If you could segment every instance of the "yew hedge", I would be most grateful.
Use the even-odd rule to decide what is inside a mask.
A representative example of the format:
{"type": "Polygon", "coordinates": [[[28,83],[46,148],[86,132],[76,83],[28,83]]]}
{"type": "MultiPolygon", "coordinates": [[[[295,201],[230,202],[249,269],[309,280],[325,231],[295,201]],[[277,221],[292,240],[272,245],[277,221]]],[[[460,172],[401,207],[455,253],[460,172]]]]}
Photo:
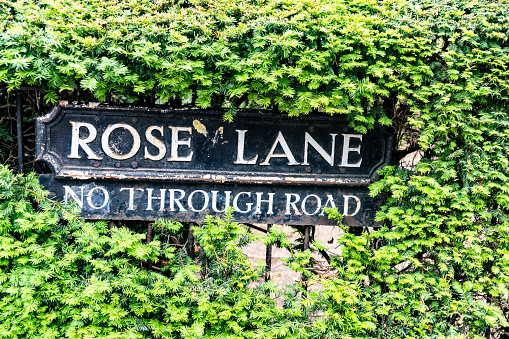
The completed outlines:
{"type": "MultiPolygon", "coordinates": [[[[378,214],[379,228],[357,232],[347,229],[339,240],[343,254],[332,257],[319,242],[312,249],[325,257],[333,268],[331,276],[315,276],[303,267],[313,264],[309,252],[295,252],[287,264],[309,276],[310,282],[322,285],[323,290],[308,293],[297,284],[287,290],[284,309],[275,305],[267,292],[279,293],[272,284],[253,283],[259,278],[237,249],[252,238],[238,225],[216,219],[196,230],[203,252],[195,262],[163,242],[144,244],[141,234],[121,228],[107,229],[104,223],[82,223],[68,207],[48,202],[33,177],[14,176],[4,167],[0,187],[1,232],[0,237],[0,338],[64,337],[77,338],[187,338],[198,337],[249,338],[451,338],[500,337],[509,321],[509,93],[509,2],[480,0],[328,0],[182,0],[178,1],[66,0],[0,0],[0,82],[9,91],[24,85],[40,86],[48,103],[60,98],[156,102],[160,104],[231,107],[225,119],[232,120],[238,107],[268,107],[289,115],[312,114],[319,110],[332,114],[345,114],[358,132],[365,133],[377,123],[393,127],[398,141],[394,165],[381,170],[381,180],[371,185],[372,195],[387,191],[389,198],[378,214]],[[165,273],[139,267],[141,261],[168,261],[165,273]],[[212,248],[232,252],[232,261],[211,255],[212,248]],[[399,160],[413,152],[419,153],[416,163],[406,164],[399,160]],[[221,236],[235,234],[227,250],[223,246],[221,236]],[[37,200],[39,212],[31,205],[37,200]]],[[[262,241],[292,248],[281,232],[276,231],[262,241]]],[[[161,222],[161,231],[179,237],[177,224],[161,222]]]]}

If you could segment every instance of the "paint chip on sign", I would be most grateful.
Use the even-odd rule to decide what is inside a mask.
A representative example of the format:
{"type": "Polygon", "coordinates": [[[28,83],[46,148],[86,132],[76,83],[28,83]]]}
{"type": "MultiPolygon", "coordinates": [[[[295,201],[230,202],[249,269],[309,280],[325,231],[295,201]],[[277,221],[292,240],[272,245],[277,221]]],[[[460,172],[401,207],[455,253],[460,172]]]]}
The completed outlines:
{"type": "Polygon", "coordinates": [[[193,125],[197,132],[206,136],[208,135],[206,128],[199,120],[194,120],[193,123],[193,125]]]}

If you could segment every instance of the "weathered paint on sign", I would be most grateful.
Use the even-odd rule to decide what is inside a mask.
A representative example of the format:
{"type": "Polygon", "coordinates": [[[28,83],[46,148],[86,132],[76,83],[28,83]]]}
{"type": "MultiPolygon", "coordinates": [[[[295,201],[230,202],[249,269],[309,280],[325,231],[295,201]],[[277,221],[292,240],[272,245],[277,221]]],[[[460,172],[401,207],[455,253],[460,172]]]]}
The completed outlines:
{"type": "Polygon", "coordinates": [[[206,215],[218,216],[223,215],[226,207],[233,207],[233,219],[239,222],[289,224],[294,225],[336,225],[337,221],[329,219],[323,209],[327,207],[337,208],[344,216],[344,224],[355,226],[373,226],[376,212],[382,202],[382,198],[370,198],[366,188],[357,186],[345,186],[337,187],[325,186],[253,184],[189,183],[152,181],[148,182],[107,180],[81,181],[70,179],[57,179],[52,175],[40,175],[40,182],[53,192],[59,200],[76,202],[81,208],[83,217],[93,219],[152,220],[163,218],[198,222],[203,220],[206,215]]]}
{"type": "Polygon", "coordinates": [[[376,179],[378,169],[388,164],[391,157],[392,138],[381,126],[366,134],[360,134],[349,128],[343,117],[317,115],[292,118],[269,111],[238,111],[233,123],[223,122],[224,110],[211,110],[74,104],[60,103],[52,112],[37,121],[37,158],[50,166],[55,176],[40,178],[42,182],[61,199],[73,199],[83,207],[83,216],[90,218],[151,220],[162,217],[191,221],[203,220],[204,215],[219,213],[212,203],[222,197],[234,207],[237,220],[247,222],[302,224],[331,224],[322,211],[323,206],[343,208],[347,225],[373,225],[374,212],[380,201],[369,197],[367,185],[376,179]],[[139,204],[147,206],[132,209],[134,196],[139,197],[139,204]],[[163,204],[158,209],[149,208],[155,199],[163,204]],[[101,193],[107,199],[102,203],[94,202],[101,193]],[[260,200],[265,204],[269,209],[255,208],[260,200]],[[174,208],[180,203],[186,202],[188,207],[174,208]]]}

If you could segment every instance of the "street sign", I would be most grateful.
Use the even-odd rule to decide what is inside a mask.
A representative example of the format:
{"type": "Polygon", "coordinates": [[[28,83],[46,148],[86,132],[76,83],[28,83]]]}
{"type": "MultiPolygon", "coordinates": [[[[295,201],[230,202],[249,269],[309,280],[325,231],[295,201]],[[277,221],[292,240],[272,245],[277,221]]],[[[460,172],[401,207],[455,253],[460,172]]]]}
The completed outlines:
{"type": "Polygon", "coordinates": [[[300,117],[290,117],[267,110],[239,110],[232,123],[223,121],[224,110],[185,108],[165,108],[68,103],[61,102],[49,114],[37,120],[37,159],[49,165],[53,174],[41,176],[41,183],[61,200],[74,201],[81,207],[83,216],[92,219],[154,220],[161,217],[189,221],[201,221],[207,214],[220,215],[225,206],[234,207],[234,219],[243,222],[301,224],[313,225],[332,224],[323,211],[323,207],[337,207],[345,216],[345,224],[357,226],[374,224],[374,215],[381,202],[380,198],[369,198],[367,186],[377,178],[377,170],[391,162],[392,136],[380,126],[364,135],[354,131],[342,116],[313,115],[300,117]]]}

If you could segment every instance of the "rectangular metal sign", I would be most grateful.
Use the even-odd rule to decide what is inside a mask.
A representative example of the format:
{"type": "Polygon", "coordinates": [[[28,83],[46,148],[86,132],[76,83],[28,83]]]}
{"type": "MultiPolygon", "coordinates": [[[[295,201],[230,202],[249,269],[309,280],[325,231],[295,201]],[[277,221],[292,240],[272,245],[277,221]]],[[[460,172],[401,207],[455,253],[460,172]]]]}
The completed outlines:
{"type": "Polygon", "coordinates": [[[153,220],[160,218],[198,222],[203,221],[206,215],[222,216],[226,207],[233,207],[235,220],[239,222],[302,225],[337,225],[337,221],[328,219],[327,214],[323,212],[323,207],[337,207],[344,216],[343,223],[352,226],[372,225],[377,210],[382,202],[382,198],[374,199],[368,196],[368,190],[364,187],[305,185],[292,186],[264,184],[199,183],[151,181],[129,181],[101,180],[87,181],[68,179],[57,179],[52,175],[40,175],[40,182],[63,201],[74,201],[82,208],[82,216],[88,219],[153,220]]]}
{"type": "Polygon", "coordinates": [[[37,159],[49,165],[54,174],[41,176],[41,183],[60,199],[76,201],[82,208],[82,216],[92,219],[154,220],[161,217],[189,221],[200,221],[208,214],[221,214],[225,206],[233,206],[235,220],[243,222],[301,224],[314,225],[333,224],[323,212],[323,207],[337,207],[345,216],[345,224],[354,226],[373,225],[375,212],[382,201],[369,197],[367,186],[376,179],[378,169],[390,163],[393,138],[380,126],[364,135],[352,130],[343,117],[317,115],[294,118],[264,110],[239,110],[232,124],[223,120],[225,110],[207,110],[184,108],[161,108],[68,103],[61,102],[49,114],[37,120],[37,159]]]}

